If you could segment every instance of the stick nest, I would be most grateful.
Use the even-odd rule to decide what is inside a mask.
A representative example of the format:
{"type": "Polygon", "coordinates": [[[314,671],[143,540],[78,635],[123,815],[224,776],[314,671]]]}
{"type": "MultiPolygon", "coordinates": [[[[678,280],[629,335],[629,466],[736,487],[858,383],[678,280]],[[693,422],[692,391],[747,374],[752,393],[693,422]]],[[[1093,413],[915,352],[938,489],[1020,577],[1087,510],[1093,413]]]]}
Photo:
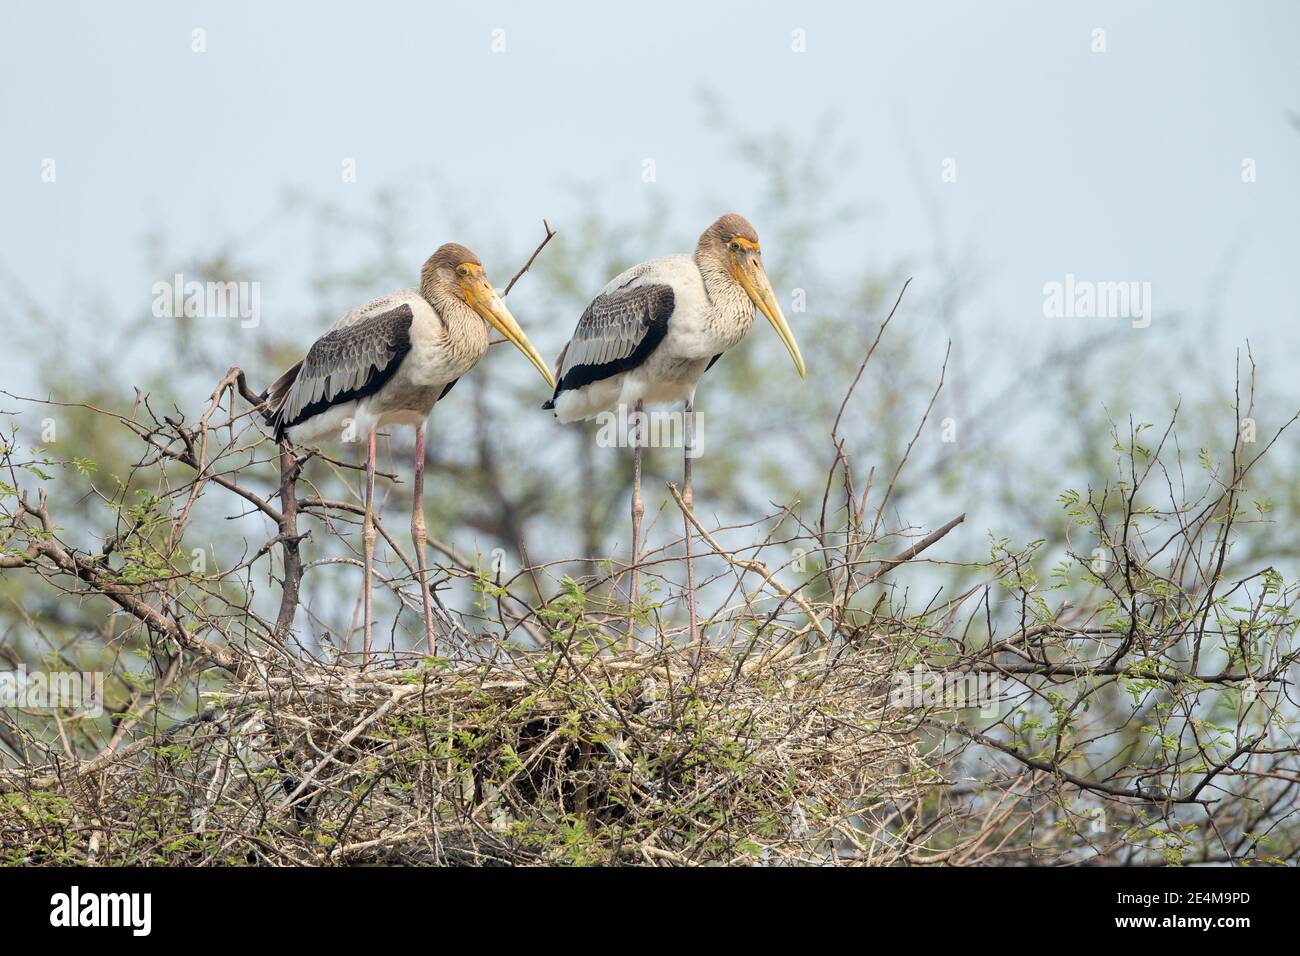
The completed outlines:
{"type": "Polygon", "coordinates": [[[0,798],[0,823],[9,862],[219,865],[422,864],[487,865],[578,863],[696,864],[894,862],[910,850],[908,813],[939,779],[922,758],[914,716],[888,706],[892,656],[855,647],[801,655],[708,654],[696,663],[681,649],[637,656],[557,644],[543,652],[501,654],[495,661],[456,665],[433,659],[414,669],[369,670],[304,661],[202,693],[202,714],[122,749],[98,768],[75,767],[15,781],[0,798]]]}

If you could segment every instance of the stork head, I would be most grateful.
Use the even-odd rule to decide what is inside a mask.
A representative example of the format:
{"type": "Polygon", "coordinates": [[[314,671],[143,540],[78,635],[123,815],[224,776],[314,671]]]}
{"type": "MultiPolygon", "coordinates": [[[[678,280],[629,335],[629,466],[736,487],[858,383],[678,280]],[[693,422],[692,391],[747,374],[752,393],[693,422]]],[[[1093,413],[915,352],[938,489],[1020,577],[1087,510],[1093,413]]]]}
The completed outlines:
{"type": "Polygon", "coordinates": [[[470,307],[525,355],[541,374],[552,390],[556,385],[552,373],[500,297],[488,282],[480,259],[464,245],[449,242],[440,247],[425,263],[422,272],[421,292],[431,302],[455,300],[470,307]]]}
{"type": "Polygon", "coordinates": [[[762,262],[760,243],[755,229],[744,217],[737,214],[727,214],[719,218],[701,235],[696,255],[714,268],[723,272],[740,285],[750,299],[769,321],[788,350],[801,378],[806,377],[806,368],[797,343],[778,303],[762,262]]]}

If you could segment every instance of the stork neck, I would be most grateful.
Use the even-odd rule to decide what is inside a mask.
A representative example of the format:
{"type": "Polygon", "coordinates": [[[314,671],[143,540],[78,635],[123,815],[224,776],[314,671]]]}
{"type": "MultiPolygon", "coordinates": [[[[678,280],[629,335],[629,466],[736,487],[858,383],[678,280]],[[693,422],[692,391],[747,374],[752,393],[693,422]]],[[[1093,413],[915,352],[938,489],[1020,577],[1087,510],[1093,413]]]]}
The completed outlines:
{"type": "Polygon", "coordinates": [[[712,257],[704,254],[703,248],[697,248],[693,257],[695,263],[701,274],[706,294],[711,305],[717,306],[733,297],[735,291],[743,291],[733,277],[712,257]]]}
{"type": "Polygon", "coordinates": [[[434,309],[441,323],[441,331],[447,350],[453,354],[457,365],[464,365],[466,371],[486,353],[489,339],[487,323],[481,316],[458,297],[444,293],[435,288],[429,293],[421,292],[434,309]]]}
{"type": "Polygon", "coordinates": [[[729,347],[747,332],[754,316],[754,305],[743,288],[726,267],[716,261],[714,257],[701,254],[701,250],[697,249],[694,259],[702,277],[706,295],[712,309],[711,323],[721,338],[727,342],[729,347]]]}
{"type": "Polygon", "coordinates": [[[424,275],[422,279],[420,289],[421,296],[441,315],[454,298],[429,275],[424,275]]]}

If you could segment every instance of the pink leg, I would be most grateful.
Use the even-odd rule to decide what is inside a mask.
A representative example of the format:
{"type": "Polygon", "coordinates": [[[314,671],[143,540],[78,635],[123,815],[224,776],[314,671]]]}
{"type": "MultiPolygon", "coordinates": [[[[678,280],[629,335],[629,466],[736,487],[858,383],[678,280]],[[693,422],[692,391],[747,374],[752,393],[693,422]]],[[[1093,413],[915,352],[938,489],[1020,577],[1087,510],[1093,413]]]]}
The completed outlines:
{"type": "Polygon", "coordinates": [[[425,548],[427,537],[423,506],[423,491],[426,450],[426,437],[425,424],[416,427],[416,441],[413,492],[413,505],[411,531],[415,549],[422,603],[428,654],[433,657],[436,653],[436,636],[434,631],[428,583],[426,577],[425,548]]]}
{"type": "Polygon", "coordinates": [[[632,563],[629,596],[629,627],[626,642],[629,650],[633,649],[636,632],[635,614],[639,599],[639,565],[641,558],[641,543],[640,539],[641,525],[644,508],[641,490],[642,464],[642,454],[643,400],[638,400],[635,406],[636,424],[634,443],[634,478],[631,508],[632,516],[632,563]]]}
{"type": "Polygon", "coordinates": [[[371,602],[373,557],[376,534],[373,518],[374,477],[376,458],[376,431],[372,429],[369,434],[366,476],[365,511],[363,526],[364,560],[364,592],[363,596],[364,626],[362,665],[364,669],[368,665],[372,644],[372,607],[371,602]]]}
{"type": "MultiPolygon", "coordinates": [[[[692,549],[692,528],[690,520],[684,516],[684,526],[689,616],[689,639],[695,653],[698,653],[697,643],[699,639],[696,605],[695,582],[692,549]]],[[[694,437],[693,403],[689,401],[685,404],[685,437],[683,501],[687,512],[693,513],[692,464],[694,437]]]]}

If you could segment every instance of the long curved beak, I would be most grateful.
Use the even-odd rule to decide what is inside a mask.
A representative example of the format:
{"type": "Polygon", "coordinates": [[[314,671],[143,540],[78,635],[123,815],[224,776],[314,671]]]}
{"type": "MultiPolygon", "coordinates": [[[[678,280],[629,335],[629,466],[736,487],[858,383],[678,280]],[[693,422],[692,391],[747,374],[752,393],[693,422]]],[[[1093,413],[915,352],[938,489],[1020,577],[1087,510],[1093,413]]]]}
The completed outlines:
{"type": "Polygon", "coordinates": [[[750,298],[770,322],[789,352],[801,379],[806,378],[806,367],[795,338],[777,302],[775,294],[758,254],[754,252],[747,252],[737,264],[737,278],[750,298]]]}
{"type": "Polygon", "coordinates": [[[480,277],[467,288],[467,299],[470,306],[490,324],[501,333],[534,365],[552,390],[557,386],[551,371],[506,306],[485,278],[480,277]]]}

